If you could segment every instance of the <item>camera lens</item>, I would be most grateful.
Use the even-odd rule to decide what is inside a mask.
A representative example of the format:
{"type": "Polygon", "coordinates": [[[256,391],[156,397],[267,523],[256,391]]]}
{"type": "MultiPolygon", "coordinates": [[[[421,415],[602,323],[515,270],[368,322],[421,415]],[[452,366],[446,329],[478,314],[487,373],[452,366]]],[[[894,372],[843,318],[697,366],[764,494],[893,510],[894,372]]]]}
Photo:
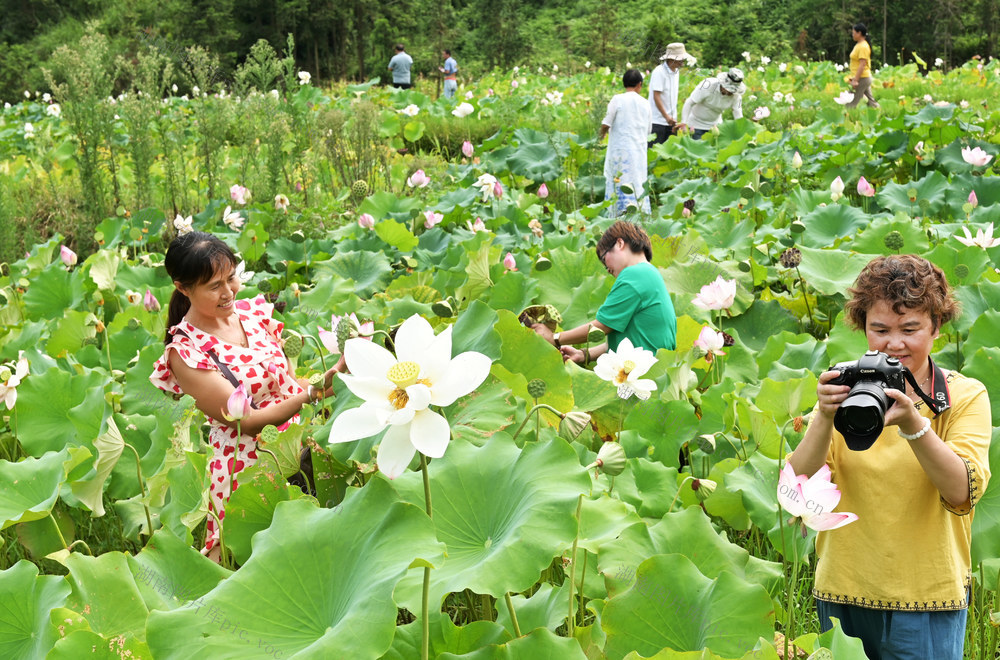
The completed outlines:
{"type": "Polygon", "coordinates": [[[835,428],[845,437],[845,442],[850,449],[857,451],[865,450],[871,447],[884,428],[884,414],[893,401],[885,395],[881,384],[865,381],[856,384],[851,390],[847,398],[837,410],[834,420],[835,428]]]}

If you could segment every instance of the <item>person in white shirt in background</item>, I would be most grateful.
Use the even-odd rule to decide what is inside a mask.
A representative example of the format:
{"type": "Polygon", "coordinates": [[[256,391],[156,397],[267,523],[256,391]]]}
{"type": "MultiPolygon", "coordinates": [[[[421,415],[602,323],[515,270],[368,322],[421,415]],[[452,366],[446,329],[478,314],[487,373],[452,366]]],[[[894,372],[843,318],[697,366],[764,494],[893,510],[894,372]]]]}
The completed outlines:
{"type": "Polygon", "coordinates": [[[682,113],[684,126],[693,132],[693,138],[697,139],[717,125],[722,122],[722,113],[730,109],[735,120],[743,117],[742,106],[742,96],[746,89],[743,73],[739,68],[731,68],[729,71],[703,81],[695,88],[685,102],[682,113]]]}
{"type": "Polygon", "coordinates": [[[643,195],[640,201],[647,178],[647,157],[648,141],[651,130],[651,112],[649,104],[640,94],[642,83],[642,74],[636,69],[628,69],[622,77],[625,92],[614,96],[609,103],[607,111],[600,128],[598,140],[602,140],[610,132],[605,160],[604,173],[606,185],[605,199],[614,199],[612,213],[616,217],[624,214],[629,206],[636,206],[645,213],[650,213],[649,198],[643,195]]]}
{"type": "Polygon", "coordinates": [[[679,124],[677,111],[680,69],[685,63],[692,65],[696,60],[687,53],[683,43],[676,42],[667,45],[664,54],[660,57],[661,64],[654,69],[650,77],[649,88],[649,102],[652,114],[652,131],[655,137],[652,143],[657,144],[665,142],[669,136],[675,134],[675,127],[679,124]]]}

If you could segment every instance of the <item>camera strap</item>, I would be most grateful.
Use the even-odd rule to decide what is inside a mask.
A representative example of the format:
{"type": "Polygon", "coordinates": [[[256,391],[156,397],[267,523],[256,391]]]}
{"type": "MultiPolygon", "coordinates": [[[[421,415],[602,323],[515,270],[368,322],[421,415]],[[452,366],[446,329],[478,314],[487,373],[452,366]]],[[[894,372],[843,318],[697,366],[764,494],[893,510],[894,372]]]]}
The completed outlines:
{"type": "MultiPolygon", "coordinates": [[[[234,388],[238,388],[241,384],[238,378],[235,376],[226,363],[222,362],[216,353],[213,348],[208,348],[200,347],[200,349],[210,357],[216,365],[223,376],[232,384],[234,388]]],[[[176,326],[175,333],[194,341],[183,329],[176,326]]],[[[259,407],[251,398],[250,403],[252,409],[259,409],[259,407]]]]}
{"type": "Polygon", "coordinates": [[[933,398],[924,392],[909,369],[904,369],[904,376],[906,380],[921,399],[931,410],[936,416],[950,408],[950,394],[948,390],[944,373],[929,357],[928,360],[931,371],[931,379],[930,388],[933,398]]]}

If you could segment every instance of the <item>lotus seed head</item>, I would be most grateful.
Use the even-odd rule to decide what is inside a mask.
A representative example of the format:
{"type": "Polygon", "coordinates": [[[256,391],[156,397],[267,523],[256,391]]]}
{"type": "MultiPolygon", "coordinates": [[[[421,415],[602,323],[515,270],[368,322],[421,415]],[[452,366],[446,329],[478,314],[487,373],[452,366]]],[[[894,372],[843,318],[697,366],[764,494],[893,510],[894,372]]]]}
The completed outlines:
{"type": "Polygon", "coordinates": [[[420,372],[420,368],[417,363],[410,361],[405,361],[397,363],[390,368],[387,374],[387,379],[397,386],[396,387],[402,390],[416,383],[419,377],[420,372]]]}
{"type": "Polygon", "coordinates": [[[955,266],[954,273],[957,278],[962,279],[966,278],[969,274],[969,269],[967,265],[963,264],[959,264],[955,266]]]}
{"type": "Polygon", "coordinates": [[[884,239],[884,243],[886,247],[892,250],[901,250],[904,244],[904,239],[900,232],[894,230],[887,234],[884,239]]]}
{"type": "Polygon", "coordinates": [[[547,385],[544,380],[536,378],[528,382],[527,389],[530,396],[535,399],[538,399],[544,396],[547,390],[547,385]]]}

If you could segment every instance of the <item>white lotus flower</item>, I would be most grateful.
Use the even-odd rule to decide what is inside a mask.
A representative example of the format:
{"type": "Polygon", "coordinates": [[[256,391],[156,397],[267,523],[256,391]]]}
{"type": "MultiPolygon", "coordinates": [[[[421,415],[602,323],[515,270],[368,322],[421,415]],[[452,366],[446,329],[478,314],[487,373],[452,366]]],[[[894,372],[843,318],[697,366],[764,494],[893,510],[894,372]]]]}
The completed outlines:
{"type": "Polygon", "coordinates": [[[968,227],[963,226],[962,229],[965,235],[964,238],[956,235],[955,238],[966,246],[978,246],[984,249],[995,247],[1000,244],[1000,238],[993,238],[993,232],[994,224],[990,223],[985,231],[982,229],[978,229],[975,237],[973,238],[969,231],[968,227]]]}
{"type": "Polygon", "coordinates": [[[227,206],[224,211],[223,216],[223,221],[231,230],[238,231],[243,226],[244,220],[239,211],[233,211],[231,207],[227,206]]]}
{"type": "Polygon", "coordinates": [[[837,104],[844,105],[852,101],[854,97],[853,93],[849,91],[843,91],[839,96],[834,99],[837,104]]]}
{"type": "Polygon", "coordinates": [[[766,118],[770,116],[770,110],[765,106],[760,106],[755,109],[753,116],[755,121],[759,121],[766,118]]]}
{"type": "Polygon", "coordinates": [[[364,401],[360,407],[342,412],[334,421],[330,434],[332,442],[347,442],[372,436],[388,428],[379,447],[377,458],[379,469],[393,480],[404,471],[417,451],[431,458],[443,457],[450,439],[450,428],[446,419],[430,409],[430,405],[447,406],[476,389],[490,372],[491,359],[481,353],[469,351],[452,358],[452,325],[436,337],[429,321],[415,314],[405,321],[395,335],[396,356],[374,343],[357,338],[347,340],[343,354],[351,374],[340,374],[349,389],[364,401]]]}
{"type": "Polygon", "coordinates": [[[61,107],[59,103],[54,103],[46,107],[46,114],[55,117],[59,117],[61,114],[61,107]]]}
{"type": "Polygon", "coordinates": [[[492,175],[487,173],[481,175],[473,185],[477,188],[479,188],[482,195],[482,201],[485,203],[493,196],[497,179],[492,175]]]}
{"type": "Polygon", "coordinates": [[[411,117],[415,116],[420,112],[420,107],[414,104],[410,104],[399,111],[401,113],[411,117]]]}
{"type": "Polygon", "coordinates": [[[16,388],[20,383],[22,379],[28,375],[29,369],[27,358],[23,357],[23,351],[20,351],[14,374],[10,375],[6,381],[0,383],[0,400],[4,401],[8,410],[12,410],[16,402],[17,395],[16,388]]]}
{"type": "Polygon", "coordinates": [[[761,61],[762,65],[766,66],[767,65],[771,62],[771,58],[770,58],[766,56],[761,56],[761,61]]]}
{"type": "Polygon", "coordinates": [[[307,71],[299,71],[297,75],[300,85],[305,85],[310,83],[311,79],[311,73],[307,71]]]}
{"type": "Polygon", "coordinates": [[[463,102],[456,107],[452,112],[453,115],[460,118],[463,118],[474,112],[475,108],[470,104],[466,102],[463,102]]]}
{"type": "Polygon", "coordinates": [[[971,148],[966,147],[961,150],[962,157],[965,162],[976,167],[982,167],[986,165],[992,160],[993,156],[988,153],[979,147],[971,148]]]}
{"type": "Polygon", "coordinates": [[[634,346],[626,336],[621,342],[616,351],[609,351],[598,358],[594,371],[599,377],[614,384],[618,387],[618,396],[623,399],[627,399],[633,394],[641,400],[646,400],[656,388],[654,381],[640,378],[658,361],[653,353],[643,348],[634,346]]]}
{"type": "Polygon", "coordinates": [[[173,222],[174,227],[177,231],[179,235],[183,235],[193,231],[193,220],[192,216],[183,217],[181,214],[177,214],[173,222]]]}

